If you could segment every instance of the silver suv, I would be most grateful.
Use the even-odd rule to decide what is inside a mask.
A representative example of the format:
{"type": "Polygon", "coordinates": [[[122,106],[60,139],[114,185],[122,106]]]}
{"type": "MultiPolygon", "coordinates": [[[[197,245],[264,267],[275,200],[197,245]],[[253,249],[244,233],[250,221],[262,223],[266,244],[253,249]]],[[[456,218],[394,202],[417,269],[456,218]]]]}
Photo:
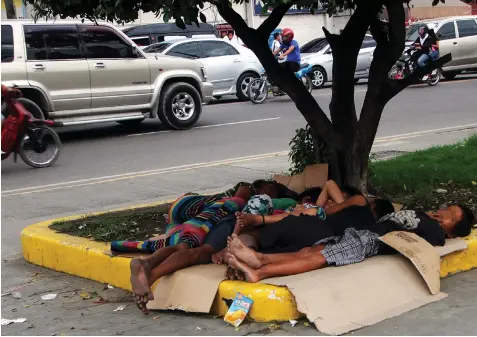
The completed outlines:
{"type": "Polygon", "coordinates": [[[452,17],[437,19],[419,21],[409,26],[406,31],[406,46],[408,47],[418,38],[418,30],[421,25],[426,25],[435,31],[439,39],[439,51],[441,56],[450,53],[453,59],[442,68],[442,74],[447,79],[452,79],[465,70],[473,70],[477,69],[477,16],[471,16],[452,17]]]}
{"type": "Polygon", "coordinates": [[[70,125],[115,121],[125,124],[138,124],[147,117],[154,118],[158,117],[167,127],[175,129],[186,129],[194,125],[201,116],[202,102],[206,103],[212,99],[213,86],[207,79],[204,68],[197,61],[144,53],[123,33],[112,25],[74,22],[40,23],[16,20],[3,20],[1,27],[2,84],[9,86],[16,85],[33,104],[27,108],[38,118],[46,117],[70,125]]]}

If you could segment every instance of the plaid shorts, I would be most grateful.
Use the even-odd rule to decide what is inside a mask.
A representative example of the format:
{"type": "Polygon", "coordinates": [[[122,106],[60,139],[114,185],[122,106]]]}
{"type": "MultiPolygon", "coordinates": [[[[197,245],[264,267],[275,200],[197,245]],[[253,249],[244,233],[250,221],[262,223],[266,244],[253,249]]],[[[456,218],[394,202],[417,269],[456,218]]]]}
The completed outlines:
{"type": "Polygon", "coordinates": [[[328,264],[329,265],[341,266],[361,262],[366,258],[377,255],[380,243],[378,234],[372,232],[367,230],[357,230],[353,228],[347,228],[342,236],[337,236],[326,238],[315,243],[315,246],[321,244],[326,244],[324,249],[321,252],[328,264]]]}

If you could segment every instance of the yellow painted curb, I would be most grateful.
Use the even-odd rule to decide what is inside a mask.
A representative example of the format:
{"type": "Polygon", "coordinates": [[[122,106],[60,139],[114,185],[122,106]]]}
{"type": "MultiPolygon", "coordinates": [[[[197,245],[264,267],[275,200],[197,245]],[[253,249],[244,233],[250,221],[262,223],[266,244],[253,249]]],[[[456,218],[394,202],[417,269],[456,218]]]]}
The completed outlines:
{"type": "MultiPolygon", "coordinates": [[[[46,221],[29,226],[21,231],[21,240],[24,258],[28,262],[54,270],[112,285],[127,290],[131,290],[129,281],[130,275],[129,265],[130,259],[122,257],[110,257],[103,252],[110,249],[109,244],[96,242],[88,239],[58,233],[48,228],[54,221],[65,220],[72,220],[87,216],[81,215],[46,221]]],[[[302,315],[297,309],[294,297],[290,291],[285,287],[235,281],[223,281],[219,287],[211,312],[215,314],[225,315],[227,308],[226,300],[232,300],[238,291],[254,300],[254,304],[249,314],[251,319],[262,322],[273,321],[284,321],[301,317],[302,315]]],[[[472,234],[465,239],[468,245],[468,250],[453,253],[444,257],[441,261],[441,278],[477,267],[477,230],[473,230],[472,234]]],[[[110,212],[138,209],[170,203],[166,201],[115,210],[110,212]]],[[[104,214],[109,212],[100,212],[87,215],[97,215],[104,214]]]]}

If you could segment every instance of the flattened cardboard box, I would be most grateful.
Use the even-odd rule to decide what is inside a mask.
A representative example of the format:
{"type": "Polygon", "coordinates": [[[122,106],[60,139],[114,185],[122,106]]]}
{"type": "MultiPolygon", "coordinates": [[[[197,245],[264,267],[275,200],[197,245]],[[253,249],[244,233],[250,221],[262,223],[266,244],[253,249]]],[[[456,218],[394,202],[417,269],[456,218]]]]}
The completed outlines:
{"type": "Polygon", "coordinates": [[[280,183],[286,186],[290,189],[298,193],[302,193],[305,189],[313,187],[323,187],[328,179],[328,164],[313,164],[306,167],[303,173],[292,176],[278,175],[274,175],[273,178],[276,182],[280,183]]]}
{"type": "MultiPolygon", "coordinates": [[[[262,283],[287,286],[295,297],[299,312],[305,313],[321,332],[334,335],[341,334],[393,317],[446,297],[447,295],[439,292],[440,282],[439,275],[439,255],[437,250],[419,237],[411,233],[393,232],[380,239],[397,250],[405,252],[414,262],[401,255],[379,256],[368,259],[361,263],[340,267],[330,267],[302,274],[263,280],[262,283]],[[417,273],[415,265],[420,267],[417,273]]],[[[154,291],[155,300],[148,304],[148,309],[177,309],[193,312],[209,313],[219,285],[224,278],[224,267],[210,264],[188,268],[161,279],[154,291]]],[[[462,249],[462,245],[457,242],[446,253],[462,249]]],[[[277,298],[277,305],[281,304],[277,298]]]]}

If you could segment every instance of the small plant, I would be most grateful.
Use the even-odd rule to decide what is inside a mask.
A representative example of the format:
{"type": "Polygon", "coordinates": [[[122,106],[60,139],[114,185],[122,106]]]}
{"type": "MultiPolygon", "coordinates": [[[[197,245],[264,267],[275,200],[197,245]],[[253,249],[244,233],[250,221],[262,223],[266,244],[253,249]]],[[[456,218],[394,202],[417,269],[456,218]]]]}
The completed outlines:
{"type": "Polygon", "coordinates": [[[304,171],[305,167],[308,165],[316,163],[316,158],[313,137],[311,133],[311,129],[308,124],[306,127],[302,128],[296,130],[295,135],[289,143],[290,147],[289,157],[291,162],[291,166],[289,170],[292,175],[298,174],[304,171]]]}

